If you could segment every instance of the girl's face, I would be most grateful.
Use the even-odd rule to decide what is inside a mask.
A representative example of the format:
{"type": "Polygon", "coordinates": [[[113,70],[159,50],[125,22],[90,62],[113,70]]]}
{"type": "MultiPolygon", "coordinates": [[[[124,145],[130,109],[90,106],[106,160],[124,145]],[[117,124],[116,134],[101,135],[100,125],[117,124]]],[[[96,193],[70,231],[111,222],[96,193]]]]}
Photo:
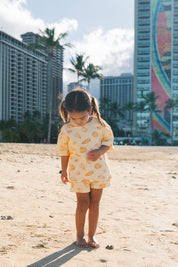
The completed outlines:
{"type": "Polygon", "coordinates": [[[90,112],[86,111],[81,112],[77,112],[73,111],[74,112],[69,112],[70,121],[77,125],[78,126],[83,126],[89,121],[90,117],[90,112]]]}

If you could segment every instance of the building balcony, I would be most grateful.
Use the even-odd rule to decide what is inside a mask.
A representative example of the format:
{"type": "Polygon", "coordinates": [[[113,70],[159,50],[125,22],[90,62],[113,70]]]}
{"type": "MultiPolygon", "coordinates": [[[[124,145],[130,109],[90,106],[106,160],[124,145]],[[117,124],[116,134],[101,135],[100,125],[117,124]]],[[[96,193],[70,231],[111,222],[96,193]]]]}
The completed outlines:
{"type": "Polygon", "coordinates": [[[173,123],[173,128],[176,129],[177,129],[177,134],[178,132],[178,122],[173,122],[172,125],[173,123]]]}
{"type": "Polygon", "coordinates": [[[138,45],[138,49],[143,48],[149,48],[150,46],[150,42],[142,42],[141,44],[141,41],[138,45]]]}
{"type": "MultiPolygon", "coordinates": [[[[145,66],[138,66],[139,69],[144,69],[148,70],[150,67],[151,66],[147,65],[145,66]]],[[[178,64],[177,65],[178,67],[178,64]]]]}
{"type": "Polygon", "coordinates": [[[144,4],[142,3],[147,4],[145,3],[149,4],[150,2],[150,0],[143,0],[145,1],[141,0],[138,0],[138,3],[140,3],[144,4]]]}
{"type": "Polygon", "coordinates": [[[16,98],[16,94],[11,94],[11,100],[15,99],[16,98]]]}
{"type": "Polygon", "coordinates": [[[146,18],[138,18],[138,24],[140,25],[144,25],[142,26],[149,24],[150,24],[150,19],[146,18]]]}
{"type": "Polygon", "coordinates": [[[149,19],[150,15],[149,12],[146,14],[140,14],[138,15],[138,19],[149,19]]]}
{"type": "Polygon", "coordinates": [[[150,79],[146,79],[146,78],[142,80],[139,79],[137,83],[138,84],[142,85],[145,84],[150,84],[150,79]]]}
{"type": "Polygon", "coordinates": [[[146,41],[150,40],[150,36],[146,35],[144,36],[139,35],[138,40],[139,41],[143,41],[141,40],[145,41],[146,39],[146,41]]]}
{"type": "Polygon", "coordinates": [[[141,11],[150,11],[150,5],[148,4],[146,5],[139,5],[138,8],[138,12],[141,11]]]}
{"type": "Polygon", "coordinates": [[[137,58],[137,62],[140,62],[145,61],[150,62],[150,56],[148,55],[138,55],[137,58]]]}

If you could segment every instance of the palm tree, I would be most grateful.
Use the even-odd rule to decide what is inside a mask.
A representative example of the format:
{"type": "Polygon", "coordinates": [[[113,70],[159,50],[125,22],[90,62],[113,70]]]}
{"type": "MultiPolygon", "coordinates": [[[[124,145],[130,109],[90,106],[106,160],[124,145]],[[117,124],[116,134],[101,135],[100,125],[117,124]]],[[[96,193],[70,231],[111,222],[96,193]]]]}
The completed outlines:
{"type": "Polygon", "coordinates": [[[162,145],[167,145],[168,143],[167,144],[167,139],[170,138],[170,135],[165,133],[158,129],[155,129],[152,133],[152,138],[155,145],[160,145],[164,146],[162,145]]]}
{"type": "Polygon", "coordinates": [[[125,117],[122,109],[118,104],[117,102],[111,102],[110,105],[109,112],[110,110],[110,115],[111,115],[113,119],[117,120],[117,116],[118,114],[120,118],[124,119],[125,117]]]}
{"type": "Polygon", "coordinates": [[[1,120],[0,123],[0,134],[1,132],[0,137],[1,137],[3,141],[14,142],[18,142],[20,141],[20,137],[18,133],[18,126],[15,120],[11,119],[7,120],[9,121],[3,120],[1,120]]]}
{"type": "Polygon", "coordinates": [[[69,71],[73,73],[76,73],[77,75],[77,81],[79,85],[79,79],[81,75],[81,74],[84,70],[84,65],[85,67],[86,62],[88,59],[88,57],[85,57],[84,54],[78,54],[76,53],[75,57],[72,57],[70,61],[72,66],[72,68],[68,68],[69,71]]]}
{"type": "Polygon", "coordinates": [[[153,91],[144,96],[143,97],[145,104],[145,110],[149,111],[149,121],[150,129],[149,127],[150,142],[152,145],[152,135],[151,133],[153,129],[154,131],[153,126],[152,115],[155,113],[161,112],[157,107],[159,106],[156,103],[156,102],[159,97],[160,96],[156,96],[154,91],[153,91]]]}
{"type": "Polygon", "coordinates": [[[135,103],[130,101],[128,102],[123,106],[122,110],[124,111],[128,111],[129,113],[129,115],[130,119],[129,119],[131,130],[131,135],[132,133],[133,128],[132,130],[133,124],[133,112],[135,112],[137,108],[135,103]]]}
{"type": "Polygon", "coordinates": [[[166,101],[165,102],[166,105],[165,108],[170,109],[175,108],[173,107],[178,107],[178,98],[174,99],[170,99],[170,98],[166,101]]]}
{"type": "MultiPolygon", "coordinates": [[[[50,28],[46,28],[44,31],[40,31],[42,35],[40,38],[40,42],[44,47],[45,50],[48,49],[50,50],[50,56],[53,56],[54,54],[54,49],[64,50],[66,46],[67,47],[71,48],[73,46],[69,43],[61,44],[61,41],[67,37],[67,32],[61,33],[59,35],[55,40],[55,28],[49,29],[50,28]]],[[[41,49],[43,48],[41,47],[40,47],[41,49]]]]}
{"type": "Polygon", "coordinates": [[[32,120],[36,122],[41,122],[41,114],[38,110],[34,110],[36,111],[33,111],[32,120]]]}
{"type": "Polygon", "coordinates": [[[131,111],[135,111],[136,106],[135,103],[130,101],[131,102],[127,102],[123,107],[123,110],[131,111]]]}
{"type": "MultiPolygon", "coordinates": [[[[166,106],[165,104],[165,109],[170,109],[172,113],[172,110],[174,110],[174,108],[178,107],[178,97],[177,97],[173,99],[170,98],[166,101],[165,102],[166,106]]],[[[173,132],[171,129],[171,140],[173,137],[173,132]]],[[[174,115],[170,116],[170,119],[172,116],[174,115]]],[[[171,123],[172,125],[172,122],[171,123]]]]}
{"type": "Polygon", "coordinates": [[[174,100],[173,100],[169,98],[167,101],[165,101],[166,106],[164,107],[167,109],[171,109],[175,107],[175,105],[174,100]]]}
{"type": "MultiPolygon", "coordinates": [[[[134,111],[141,113],[140,119],[142,119],[142,113],[146,112],[147,110],[147,106],[146,102],[142,100],[143,101],[137,102],[135,104],[134,111]]],[[[142,132],[140,131],[141,136],[142,134],[142,132]]]]}
{"type": "Polygon", "coordinates": [[[119,117],[124,118],[124,113],[123,115],[122,109],[118,104],[117,102],[111,102],[111,100],[105,97],[100,99],[100,110],[102,118],[111,126],[112,130],[113,130],[114,136],[118,136],[119,130],[118,124],[118,120],[117,116],[119,115],[119,117]]]}
{"type": "Polygon", "coordinates": [[[32,120],[30,119],[25,119],[21,124],[19,128],[19,131],[22,139],[26,141],[24,142],[39,142],[41,138],[42,132],[42,128],[40,123],[32,120]]]}
{"type": "Polygon", "coordinates": [[[110,107],[111,100],[106,97],[104,97],[100,99],[100,102],[99,109],[102,117],[104,118],[108,117],[108,115],[110,107]]]}
{"type": "Polygon", "coordinates": [[[48,134],[48,143],[50,143],[51,139],[51,130],[52,112],[53,95],[52,80],[52,59],[54,54],[54,50],[64,50],[66,46],[67,47],[72,47],[71,43],[61,44],[61,42],[66,36],[67,38],[67,33],[61,33],[55,40],[55,28],[49,29],[50,28],[46,28],[44,31],[40,31],[42,35],[40,38],[39,42],[40,43],[36,44],[36,48],[45,50],[46,51],[47,51],[49,59],[48,68],[48,75],[50,92],[49,99],[50,106],[49,111],[49,115],[48,134]]]}
{"type": "Polygon", "coordinates": [[[91,63],[89,63],[87,67],[84,67],[84,69],[81,74],[82,77],[85,77],[80,81],[87,81],[88,83],[88,90],[89,92],[89,88],[91,79],[97,79],[95,78],[102,80],[100,79],[104,79],[104,76],[100,73],[98,72],[102,69],[101,67],[96,65],[96,66],[91,63]]]}

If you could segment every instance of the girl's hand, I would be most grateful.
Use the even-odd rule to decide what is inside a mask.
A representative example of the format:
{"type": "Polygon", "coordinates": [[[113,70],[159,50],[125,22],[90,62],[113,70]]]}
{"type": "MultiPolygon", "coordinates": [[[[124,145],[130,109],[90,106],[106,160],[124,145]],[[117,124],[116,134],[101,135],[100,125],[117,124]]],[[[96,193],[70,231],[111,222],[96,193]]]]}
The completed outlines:
{"type": "Polygon", "coordinates": [[[101,156],[100,149],[97,149],[93,150],[87,153],[87,159],[93,161],[95,161],[101,156]]]}
{"type": "Polygon", "coordinates": [[[61,181],[65,184],[67,184],[69,181],[67,176],[67,172],[62,172],[61,175],[61,181]]]}
{"type": "Polygon", "coordinates": [[[101,147],[97,149],[91,151],[87,153],[87,159],[92,161],[96,161],[98,159],[100,159],[98,158],[109,150],[109,146],[103,145],[101,145],[101,147]]]}

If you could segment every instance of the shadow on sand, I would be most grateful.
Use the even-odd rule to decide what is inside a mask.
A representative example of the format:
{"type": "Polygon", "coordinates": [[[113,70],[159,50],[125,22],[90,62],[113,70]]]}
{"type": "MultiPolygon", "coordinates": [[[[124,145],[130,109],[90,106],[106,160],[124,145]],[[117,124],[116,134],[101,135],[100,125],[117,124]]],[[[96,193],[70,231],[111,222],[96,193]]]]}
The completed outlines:
{"type": "MultiPolygon", "coordinates": [[[[72,258],[78,254],[85,249],[81,248],[80,248],[76,246],[75,242],[61,250],[50,255],[34,263],[27,266],[28,267],[57,267],[61,266],[72,258]]],[[[88,248],[84,250],[87,250],[89,253],[92,249],[93,248],[88,248]]]]}

